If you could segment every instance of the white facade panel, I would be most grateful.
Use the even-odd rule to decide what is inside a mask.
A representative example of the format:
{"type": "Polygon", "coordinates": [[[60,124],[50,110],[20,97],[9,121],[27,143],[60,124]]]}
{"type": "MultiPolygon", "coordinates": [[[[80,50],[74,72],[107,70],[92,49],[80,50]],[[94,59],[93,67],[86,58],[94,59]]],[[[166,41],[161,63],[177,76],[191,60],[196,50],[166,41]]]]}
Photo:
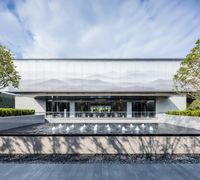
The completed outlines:
{"type": "Polygon", "coordinates": [[[15,60],[15,64],[22,78],[21,80],[19,89],[10,88],[9,90],[14,92],[17,91],[23,91],[32,92],[36,91],[45,92],[57,92],[61,91],[68,92],[98,92],[102,92],[107,91],[111,92],[150,91],[173,91],[173,84],[172,80],[173,76],[178,69],[180,65],[181,60],[133,60],[84,60],[69,60],[71,59],[64,60],[48,59],[46,60],[15,60]]]}
{"type": "Polygon", "coordinates": [[[173,95],[175,96],[167,97],[156,97],[156,113],[164,113],[171,110],[185,110],[186,108],[187,103],[186,102],[186,95],[173,95]]]}
{"type": "Polygon", "coordinates": [[[46,109],[46,104],[45,100],[36,99],[32,97],[18,96],[16,96],[15,99],[15,108],[24,109],[34,109],[36,113],[37,114],[41,114],[45,113],[46,109]]]}

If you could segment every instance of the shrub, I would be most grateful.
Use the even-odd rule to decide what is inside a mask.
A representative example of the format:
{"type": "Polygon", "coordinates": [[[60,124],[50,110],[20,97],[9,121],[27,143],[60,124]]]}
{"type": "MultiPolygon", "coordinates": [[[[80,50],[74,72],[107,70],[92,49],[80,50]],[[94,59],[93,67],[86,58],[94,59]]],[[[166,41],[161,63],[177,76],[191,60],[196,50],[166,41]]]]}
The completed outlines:
{"type": "Polygon", "coordinates": [[[29,109],[21,109],[7,108],[0,108],[0,117],[13,116],[18,116],[27,115],[31,115],[35,114],[35,110],[29,109]]]}
{"type": "Polygon", "coordinates": [[[200,110],[187,110],[179,111],[181,110],[177,110],[175,111],[171,111],[167,112],[167,114],[172,115],[189,116],[199,116],[200,118],[200,110]]]}
{"type": "Polygon", "coordinates": [[[200,100],[195,100],[189,105],[188,109],[191,110],[200,110],[200,100]]]}

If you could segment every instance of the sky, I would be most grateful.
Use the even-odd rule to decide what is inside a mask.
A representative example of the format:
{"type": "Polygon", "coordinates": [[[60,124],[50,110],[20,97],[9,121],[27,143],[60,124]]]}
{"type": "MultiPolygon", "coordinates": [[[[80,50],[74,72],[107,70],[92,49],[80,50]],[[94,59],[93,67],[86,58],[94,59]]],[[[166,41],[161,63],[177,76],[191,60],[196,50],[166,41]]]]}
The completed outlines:
{"type": "Polygon", "coordinates": [[[194,45],[195,41],[200,37],[200,0],[0,0],[0,43],[8,47],[14,54],[15,58],[184,58],[189,52],[194,45]]]}

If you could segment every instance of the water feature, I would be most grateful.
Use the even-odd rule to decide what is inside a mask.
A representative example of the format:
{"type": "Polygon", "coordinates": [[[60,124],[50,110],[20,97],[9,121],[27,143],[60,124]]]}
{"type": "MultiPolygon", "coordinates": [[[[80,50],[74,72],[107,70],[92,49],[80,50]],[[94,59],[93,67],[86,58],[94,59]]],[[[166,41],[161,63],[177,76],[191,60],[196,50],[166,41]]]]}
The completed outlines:
{"type": "Polygon", "coordinates": [[[75,123],[57,124],[45,123],[43,124],[34,125],[18,128],[12,129],[0,132],[0,134],[6,133],[11,134],[65,134],[69,135],[74,134],[96,134],[107,135],[105,134],[112,135],[121,135],[119,134],[127,135],[125,134],[131,135],[156,134],[200,134],[200,131],[198,130],[176,126],[168,124],[160,123],[148,123],[144,124],[140,123],[106,123],[108,124],[100,123],[96,124],[92,123],[75,123]]]}
{"type": "Polygon", "coordinates": [[[62,124],[59,124],[58,127],[60,129],[63,127],[62,124]]]}
{"type": "Polygon", "coordinates": [[[82,133],[85,129],[86,127],[86,126],[85,124],[83,125],[79,128],[82,133]]]}
{"type": "Polygon", "coordinates": [[[126,129],[123,125],[122,129],[122,133],[123,133],[127,130],[126,129]]]}
{"type": "Polygon", "coordinates": [[[74,128],[74,124],[73,123],[70,127],[73,129],[74,128]]]}
{"type": "Polygon", "coordinates": [[[108,132],[112,131],[111,130],[111,128],[109,124],[107,124],[106,127],[108,132]]]}
{"type": "Polygon", "coordinates": [[[145,127],[145,125],[143,124],[141,126],[143,130],[145,127]]]}
{"type": "Polygon", "coordinates": [[[138,126],[136,126],[135,131],[138,132],[140,130],[138,126]]]}
{"type": "Polygon", "coordinates": [[[98,126],[96,123],[93,129],[96,134],[98,127],[98,126]]]}
{"type": "Polygon", "coordinates": [[[150,133],[151,132],[154,130],[152,126],[150,126],[149,129],[150,133]]]}
{"type": "Polygon", "coordinates": [[[66,130],[67,133],[68,131],[69,133],[70,129],[67,125],[66,130]]]}
{"type": "Polygon", "coordinates": [[[56,127],[54,125],[52,128],[52,132],[55,132],[56,131],[56,127]]]}
{"type": "Polygon", "coordinates": [[[130,128],[133,128],[135,126],[132,124],[130,124],[130,128]]]}

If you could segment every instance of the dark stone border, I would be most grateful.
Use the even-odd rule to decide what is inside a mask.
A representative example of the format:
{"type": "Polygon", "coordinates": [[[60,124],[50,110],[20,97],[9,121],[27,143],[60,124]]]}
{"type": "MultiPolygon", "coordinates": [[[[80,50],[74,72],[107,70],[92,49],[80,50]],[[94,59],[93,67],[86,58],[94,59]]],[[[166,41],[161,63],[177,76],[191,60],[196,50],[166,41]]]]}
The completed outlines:
{"type": "Polygon", "coordinates": [[[55,163],[63,164],[66,163],[76,163],[80,164],[89,163],[111,163],[109,164],[115,163],[124,164],[128,163],[149,164],[155,163],[159,164],[160,163],[164,164],[175,163],[173,164],[181,163],[183,164],[200,163],[200,154],[182,154],[178,155],[172,154],[148,154],[142,155],[117,154],[119,155],[101,154],[92,155],[84,154],[50,154],[46,155],[42,154],[28,155],[10,155],[2,154],[4,155],[0,155],[0,163],[50,163],[48,164],[55,163]]]}

